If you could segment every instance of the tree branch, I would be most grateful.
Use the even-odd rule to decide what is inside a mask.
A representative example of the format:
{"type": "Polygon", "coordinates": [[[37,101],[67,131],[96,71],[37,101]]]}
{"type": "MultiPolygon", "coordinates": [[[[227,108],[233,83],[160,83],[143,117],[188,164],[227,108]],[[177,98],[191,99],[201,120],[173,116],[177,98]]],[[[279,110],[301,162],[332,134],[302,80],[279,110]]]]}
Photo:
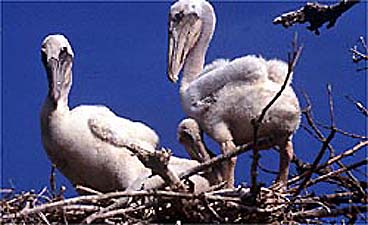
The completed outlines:
{"type": "Polygon", "coordinates": [[[257,180],[257,169],[259,158],[260,158],[258,149],[257,147],[258,131],[267,112],[282,94],[288,84],[289,79],[293,72],[297,62],[301,54],[303,47],[297,45],[297,35],[296,33],[292,42],[292,53],[288,53],[288,71],[286,75],[285,79],[280,89],[271,100],[263,109],[257,120],[253,124],[253,128],[254,126],[253,133],[254,141],[255,145],[253,149],[253,158],[251,168],[251,192],[255,195],[258,189],[257,180]]]}
{"type": "Polygon", "coordinates": [[[281,16],[276,17],[273,21],[274,24],[280,24],[287,28],[297,23],[303,24],[307,22],[310,24],[307,29],[313,32],[317,35],[321,34],[320,33],[319,29],[324,24],[328,22],[327,27],[328,29],[333,27],[340,16],[354,5],[360,2],[360,0],[343,0],[333,5],[325,5],[317,3],[308,3],[304,6],[297,10],[282,14],[281,16]]]}

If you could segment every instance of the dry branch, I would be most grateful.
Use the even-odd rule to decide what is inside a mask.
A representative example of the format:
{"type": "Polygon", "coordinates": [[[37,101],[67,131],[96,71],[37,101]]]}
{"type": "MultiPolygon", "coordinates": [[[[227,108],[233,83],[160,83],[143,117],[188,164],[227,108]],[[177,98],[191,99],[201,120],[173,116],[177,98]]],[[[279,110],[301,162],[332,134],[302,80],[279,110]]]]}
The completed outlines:
{"type": "Polygon", "coordinates": [[[275,18],[273,21],[274,24],[280,24],[287,28],[297,23],[303,24],[307,22],[310,24],[307,29],[313,32],[317,35],[321,34],[320,33],[319,28],[323,26],[323,24],[328,23],[327,26],[328,29],[333,27],[340,16],[354,5],[360,2],[360,0],[343,0],[338,3],[331,5],[325,5],[317,3],[308,3],[304,6],[297,10],[285,13],[280,16],[275,18]]]}
{"type": "Polygon", "coordinates": [[[253,159],[251,167],[251,191],[255,196],[258,190],[259,190],[257,182],[257,170],[258,162],[260,157],[257,143],[258,141],[258,131],[267,112],[282,94],[286,87],[293,72],[297,62],[300,56],[302,51],[302,46],[298,47],[297,42],[297,34],[295,34],[292,44],[292,53],[288,53],[288,70],[284,81],[280,89],[270,101],[263,109],[257,120],[253,124],[254,127],[253,132],[254,141],[253,139],[254,146],[253,151],[253,159]]]}
{"type": "Polygon", "coordinates": [[[348,96],[346,96],[347,99],[354,104],[357,109],[365,116],[367,117],[368,115],[368,110],[362,103],[358,101],[353,99],[352,97],[348,96]]]}
{"type": "Polygon", "coordinates": [[[368,48],[365,39],[362,37],[360,37],[357,45],[354,45],[351,49],[350,47],[350,52],[352,52],[352,61],[357,64],[361,62],[363,62],[365,63],[365,67],[361,68],[358,68],[357,71],[365,71],[368,69],[367,65],[368,57],[368,48]],[[361,49],[363,50],[360,50],[361,49]]]}

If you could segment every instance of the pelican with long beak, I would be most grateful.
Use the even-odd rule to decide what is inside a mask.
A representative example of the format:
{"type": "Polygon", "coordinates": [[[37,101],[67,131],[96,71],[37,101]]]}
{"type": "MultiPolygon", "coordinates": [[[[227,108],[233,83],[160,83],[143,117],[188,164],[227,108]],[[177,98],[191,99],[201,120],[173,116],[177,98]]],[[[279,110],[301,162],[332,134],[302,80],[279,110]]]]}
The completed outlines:
{"type": "MultiPolygon", "coordinates": [[[[235,149],[236,145],[251,143],[254,139],[254,127],[252,121],[257,120],[262,111],[280,89],[288,72],[288,67],[286,63],[279,60],[268,60],[252,55],[246,56],[231,60],[220,59],[204,67],[206,53],[215,29],[216,18],[214,9],[210,3],[205,0],[179,0],[172,5],[170,10],[169,19],[168,78],[173,82],[178,82],[180,71],[182,75],[180,87],[180,96],[183,109],[187,116],[196,120],[202,130],[219,143],[222,152],[226,153],[235,149]]],[[[285,186],[287,180],[290,160],[293,155],[292,135],[299,126],[300,118],[300,109],[298,100],[290,84],[290,79],[283,93],[267,112],[258,132],[257,138],[269,137],[273,140],[267,146],[258,146],[258,148],[267,149],[277,145],[280,149],[279,174],[277,181],[285,186]]],[[[234,183],[234,170],[237,158],[231,158],[225,167],[224,177],[228,182],[228,186],[232,187],[234,183]]]]}
{"type": "MultiPolygon", "coordinates": [[[[108,108],[103,106],[91,106],[83,105],[69,110],[68,103],[68,97],[72,82],[72,65],[74,56],[72,48],[66,38],[62,35],[49,35],[43,42],[41,51],[43,63],[47,73],[49,90],[41,111],[41,129],[43,145],[51,161],[70,181],[74,185],[83,185],[102,192],[131,189],[138,189],[142,187],[149,189],[157,187],[163,184],[163,180],[157,175],[153,177],[151,169],[146,168],[137,157],[125,147],[121,147],[120,143],[128,143],[133,144],[149,151],[153,151],[157,148],[159,141],[158,135],[150,128],[143,123],[131,121],[117,116],[108,108]]],[[[168,167],[174,172],[180,173],[199,164],[197,161],[178,158],[171,156],[168,167]]],[[[194,191],[202,191],[209,187],[207,178],[197,175],[190,178],[195,185],[194,191]]]]}

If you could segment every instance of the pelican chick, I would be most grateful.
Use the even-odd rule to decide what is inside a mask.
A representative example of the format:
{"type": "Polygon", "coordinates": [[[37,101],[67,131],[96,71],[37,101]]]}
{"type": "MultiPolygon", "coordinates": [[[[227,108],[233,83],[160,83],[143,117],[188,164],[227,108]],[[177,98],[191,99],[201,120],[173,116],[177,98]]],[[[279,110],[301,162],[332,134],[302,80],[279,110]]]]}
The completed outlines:
{"type": "MultiPolygon", "coordinates": [[[[279,90],[287,74],[288,67],[286,63],[279,60],[267,60],[253,55],[245,56],[231,60],[219,59],[204,68],[205,56],[214,32],[216,20],[214,9],[210,3],[205,0],[179,0],[172,5],[170,10],[169,23],[168,78],[175,83],[179,78],[179,74],[182,70],[182,77],[180,87],[180,96],[183,109],[187,116],[196,120],[202,130],[219,143],[222,153],[226,153],[235,149],[237,145],[248,143],[254,140],[253,134],[254,130],[252,123],[260,116],[262,109],[266,106],[279,90]]],[[[264,149],[276,146],[280,147],[279,174],[277,181],[285,185],[288,175],[289,163],[293,154],[292,135],[299,126],[300,118],[300,109],[298,100],[290,84],[291,79],[283,93],[267,112],[256,137],[272,137],[273,142],[266,146],[257,146],[264,149]]],[[[230,188],[234,183],[234,170],[236,162],[236,156],[228,162],[224,172],[230,188]]]]}
{"type": "MultiPolygon", "coordinates": [[[[108,107],[82,105],[72,109],[68,107],[68,97],[72,82],[72,66],[74,55],[72,48],[66,38],[62,35],[49,35],[43,42],[41,51],[43,63],[47,73],[49,91],[42,107],[41,114],[41,129],[42,141],[47,154],[51,161],[73,185],[83,185],[102,192],[130,189],[138,189],[144,185],[146,189],[158,187],[164,181],[158,176],[152,176],[152,171],[144,166],[128,149],[116,145],[113,143],[131,143],[153,152],[157,148],[159,141],[158,135],[150,128],[143,123],[131,121],[117,116],[108,107]],[[135,186],[138,182],[140,186],[135,186]]],[[[179,173],[199,164],[196,161],[171,157],[169,163],[169,169],[179,173]]],[[[192,176],[192,180],[195,184],[195,191],[200,191],[208,187],[208,180],[200,176],[192,176]]]]}
{"type": "MultiPolygon", "coordinates": [[[[202,163],[208,161],[216,155],[208,149],[205,144],[202,140],[203,133],[200,129],[198,123],[192,119],[188,118],[183,120],[182,120],[178,126],[177,132],[177,136],[178,140],[185,148],[185,149],[192,159],[196,160],[202,163]]],[[[207,171],[207,177],[211,185],[216,184],[223,182],[223,164],[220,164],[213,167],[207,171]]]]}

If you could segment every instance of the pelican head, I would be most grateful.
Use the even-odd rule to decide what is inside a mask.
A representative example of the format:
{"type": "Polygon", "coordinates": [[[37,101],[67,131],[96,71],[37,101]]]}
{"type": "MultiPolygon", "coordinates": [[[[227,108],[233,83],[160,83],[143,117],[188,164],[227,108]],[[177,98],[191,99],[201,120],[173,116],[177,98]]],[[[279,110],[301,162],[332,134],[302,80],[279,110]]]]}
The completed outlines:
{"type": "Polygon", "coordinates": [[[197,140],[200,139],[201,132],[198,123],[193,119],[192,119],[189,118],[182,120],[177,129],[177,138],[179,142],[183,144],[188,138],[188,140],[193,139],[192,142],[197,140]]]}
{"type": "Polygon", "coordinates": [[[179,0],[171,6],[169,17],[169,30],[168,67],[168,77],[172,82],[176,82],[178,80],[178,76],[190,51],[194,48],[203,35],[203,33],[209,33],[207,43],[212,36],[214,27],[215,17],[213,8],[206,0],[179,0]],[[212,23],[209,30],[205,30],[205,24],[212,23]]]}
{"type": "Polygon", "coordinates": [[[63,95],[67,95],[69,91],[71,84],[71,73],[72,63],[74,55],[71,47],[67,39],[62,35],[49,35],[43,41],[41,50],[42,58],[43,63],[47,72],[49,84],[49,97],[56,103],[60,100],[63,95]]]}

